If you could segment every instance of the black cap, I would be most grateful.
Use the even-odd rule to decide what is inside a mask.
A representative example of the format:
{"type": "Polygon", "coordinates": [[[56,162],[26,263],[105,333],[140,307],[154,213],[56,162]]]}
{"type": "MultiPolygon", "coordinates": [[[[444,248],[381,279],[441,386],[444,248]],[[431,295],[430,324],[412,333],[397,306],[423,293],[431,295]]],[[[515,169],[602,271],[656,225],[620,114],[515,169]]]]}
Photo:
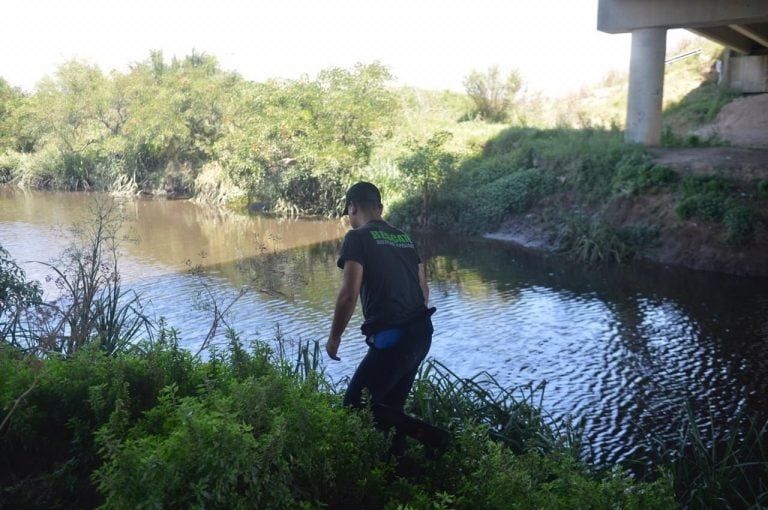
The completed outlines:
{"type": "Polygon", "coordinates": [[[348,189],[345,196],[346,200],[345,206],[342,215],[348,215],[348,204],[351,202],[369,202],[381,205],[381,196],[377,187],[371,183],[362,181],[354,184],[348,189]]]}

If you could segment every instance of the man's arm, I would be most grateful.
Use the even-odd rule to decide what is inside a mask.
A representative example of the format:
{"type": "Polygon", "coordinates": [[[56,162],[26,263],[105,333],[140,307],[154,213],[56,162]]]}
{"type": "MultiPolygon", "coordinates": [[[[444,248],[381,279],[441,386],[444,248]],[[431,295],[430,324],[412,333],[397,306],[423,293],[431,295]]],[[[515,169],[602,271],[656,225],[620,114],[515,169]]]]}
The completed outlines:
{"type": "Polygon", "coordinates": [[[353,313],[356,306],[362,283],[363,275],[363,266],[358,262],[347,260],[344,264],[342,286],[338,295],[335,307],[333,321],[326,348],[328,355],[335,360],[341,360],[337,355],[342,335],[353,313]]]}
{"type": "Polygon", "coordinates": [[[426,280],[425,269],[423,263],[418,263],[418,270],[419,284],[423,293],[424,297],[424,302],[425,306],[428,306],[429,300],[429,289],[426,280]]]}

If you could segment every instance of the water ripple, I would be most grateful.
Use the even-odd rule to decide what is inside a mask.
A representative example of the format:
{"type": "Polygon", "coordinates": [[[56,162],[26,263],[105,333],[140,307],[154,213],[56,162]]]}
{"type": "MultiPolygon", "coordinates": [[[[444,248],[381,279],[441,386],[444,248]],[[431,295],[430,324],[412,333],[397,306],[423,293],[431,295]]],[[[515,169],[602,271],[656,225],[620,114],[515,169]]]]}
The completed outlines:
{"type": "MultiPolygon", "coordinates": [[[[584,419],[586,438],[599,462],[614,462],[642,452],[645,438],[673,436],[687,402],[699,416],[712,417],[724,425],[741,406],[768,418],[768,284],[688,272],[678,276],[669,270],[624,268],[621,272],[590,272],[496,244],[467,242],[429,247],[435,264],[430,275],[431,301],[438,308],[431,356],[447,363],[459,376],[470,377],[484,370],[506,386],[545,382],[544,407],[555,416],[584,419]]],[[[278,326],[290,349],[300,341],[326,341],[341,273],[335,266],[337,242],[246,258],[216,247],[218,264],[209,264],[199,276],[180,270],[182,248],[162,258],[135,248],[121,261],[125,284],[138,291],[151,306],[152,313],[180,330],[184,345],[195,352],[208,333],[213,313],[204,307],[209,292],[223,303],[231,302],[244,284],[252,288],[233,305],[225,320],[246,339],[274,340],[278,326]],[[242,265],[260,271],[258,283],[253,283],[253,274],[244,275],[242,265]]],[[[63,248],[59,226],[9,211],[13,208],[0,203],[0,242],[19,260],[47,260],[63,248]]],[[[357,311],[344,335],[340,352],[342,362],[325,362],[327,373],[337,380],[350,375],[367,350],[358,329],[363,317],[357,311]]],[[[209,221],[207,215],[193,215],[193,220],[172,221],[173,228],[197,228],[198,222],[209,221]]],[[[221,217],[197,230],[204,234],[220,229],[221,217]]],[[[33,278],[45,276],[40,265],[23,264],[33,278]]],[[[225,342],[222,330],[214,341],[225,342]]]]}

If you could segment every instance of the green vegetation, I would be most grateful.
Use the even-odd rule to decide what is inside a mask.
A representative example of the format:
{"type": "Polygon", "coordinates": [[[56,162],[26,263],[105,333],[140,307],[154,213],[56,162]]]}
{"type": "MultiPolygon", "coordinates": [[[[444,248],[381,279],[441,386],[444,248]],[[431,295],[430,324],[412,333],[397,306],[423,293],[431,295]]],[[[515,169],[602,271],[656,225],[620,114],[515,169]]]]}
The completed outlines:
{"type": "MultiPolygon", "coordinates": [[[[606,472],[580,461],[581,445],[577,429],[549,418],[541,408],[541,387],[505,389],[486,375],[464,380],[437,362],[427,362],[420,374],[410,406],[413,411],[451,430],[455,441],[446,450],[432,450],[412,441],[403,458],[396,460],[387,455],[389,436],[375,429],[369,412],[358,413],[341,406],[342,394],[322,373],[319,344],[300,343],[294,354],[280,335],[271,345],[258,339],[246,346],[235,332],[227,331],[227,346],[207,348],[205,359],[180,347],[180,334],[162,322],[141,340],[133,338],[134,329],[122,329],[124,341],[109,342],[93,315],[105,308],[94,304],[120,280],[118,268],[105,259],[114,252],[110,211],[98,208],[91,229],[83,229],[84,238],[61,256],[71,262],[58,270],[67,304],[63,318],[76,317],[74,325],[50,328],[63,320],[42,310],[44,306],[63,307],[62,301],[41,303],[36,289],[3,250],[2,304],[13,303],[15,308],[3,308],[2,325],[19,310],[38,316],[30,331],[0,340],[0,493],[4,505],[23,508],[97,507],[314,508],[493,508],[513,506],[559,508],[587,507],[673,508],[672,480],[666,475],[650,482],[637,482],[619,468],[606,472]],[[73,275],[87,279],[73,285],[73,275]]],[[[135,306],[120,324],[146,321],[135,306]]]]}
{"type": "Polygon", "coordinates": [[[562,446],[542,451],[535,445],[555,433],[535,418],[540,412],[525,402],[510,403],[496,419],[526,425],[508,430],[506,437],[521,445],[518,452],[493,439],[489,425],[472,418],[481,416],[471,397],[476,394],[455,389],[458,379],[447,381],[439,374],[423,375],[418,383],[436,412],[449,416],[448,402],[463,402],[464,415],[455,415],[451,421],[456,443],[440,455],[413,443],[398,467],[386,458],[387,439],[373,427],[369,415],[350,412],[340,406],[340,394],[317,390],[265,344],[257,341],[247,350],[232,333],[230,348],[212,353],[209,361],[202,362],[179,348],[174,330],[162,330],[154,343],[139,343],[132,351],[108,357],[104,352],[86,347],[67,359],[55,357],[38,364],[5,346],[0,353],[0,396],[4,408],[33,385],[9,420],[0,440],[3,468],[3,501],[11,506],[56,508],[62,506],[125,508],[157,506],[223,508],[431,508],[440,501],[452,508],[546,507],[551,508],[593,507],[674,508],[670,479],[666,476],[653,483],[638,483],[620,470],[607,473],[591,470],[562,446]]]}
{"type": "Polygon", "coordinates": [[[94,312],[106,318],[121,317],[120,324],[145,323],[136,306],[124,314],[102,314],[103,306],[85,306],[100,300],[120,279],[114,251],[110,211],[97,207],[91,228],[80,229],[84,236],[60,257],[71,262],[58,268],[68,300],[41,304],[38,291],[1,248],[3,307],[0,326],[22,314],[36,318],[22,325],[23,334],[0,338],[0,495],[5,506],[25,508],[100,507],[291,508],[491,509],[500,508],[675,508],[679,503],[724,502],[723,508],[765,504],[765,430],[754,427],[745,438],[733,433],[723,457],[700,456],[710,445],[700,436],[693,457],[659,447],[661,460],[642,482],[621,468],[599,468],[584,461],[579,426],[553,419],[541,407],[544,385],[505,388],[486,373],[463,379],[437,361],[426,362],[419,375],[409,406],[410,411],[451,431],[455,441],[443,450],[433,450],[411,441],[403,458],[393,459],[387,453],[389,436],[377,431],[368,412],[358,413],[342,407],[340,389],[323,375],[319,344],[300,343],[291,354],[289,344],[278,335],[272,345],[256,338],[246,346],[234,331],[227,331],[227,346],[208,346],[205,359],[180,347],[180,334],[162,322],[140,338],[124,328],[115,341],[107,341],[99,318],[89,330],[81,325],[94,312]],[[77,324],[50,328],[63,320],[43,310],[49,305],[65,317],[79,316],[77,324]],[[91,275],[84,285],[72,285],[74,275],[91,275]],[[74,331],[82,331],[79,341],[67,342],[74,331]],[[103,265],[112,278],[98,277],[103,265]],[[701,474],[694,469],[697,462],[708,469],[701,474]]]}
{"type": "Polygon", "coordinates": [[[735,186],[731,181],[720,176],[691,176],[683,180],[680,189],[681,197],[676,207],[677,213],[684,219],[698,218],[704,220],[724,224],[724,240],[728,243],[734,245],[741,245],[748,241],[752,234],[757,220],[757,215],[753,209],[740,203],[734,192],[735,186]]]}
{"type": "Polygon", "coordinates": [[[683,418],[683,424],[678,432],[677,443],[671,447],[661,441],[655,440],[655,452],[646,460],[671,467],[677,500],[682,508],[748,508],[752,509],[763,508],[768,502],[768,473],[766,461],[768,457],[768,423],[758,423],[743,412],[739,412],[728,429],[719,432],[715,429],[712,415],[703,420],[697,420],[690,406],[686,406],[683,418]]]}
{"type": "Polygon", "coordinates": [[[368,163],[375,141],[390,132],[396,99],[383,85],[389,78],[388,70],[379,64],[359,65],[351,70],[327,69],[313,79],[255,84],[220,69],[214,57],[198,53],[168,62],[156,51],[146,60],[133,65],[129,73],[104,75],[98,68],[74,60],[61,66],[54,77],[41,81],[35,93],[25,98],[0,82],[0,149],[6,148],[0,162],[0,178],[26,186],[65,189],[97,189],[131,193],[142,190],[184,195],[199,194],[213,200],[265,202],[279,210],[319,213],[335,212],[344,187],[368,163]]]}
{"type": "Polygon", "coordinates": [[[515,97],[518,93],[522,85],[522,78],[519,72],[515,70],[508,73],[506,79],[502,77],[498,66],[492,66],[484,73],[474,70],[464,79],[464,86],[467,94],[475,106],[473,114],[485,120],[493,122],[505,122],[509,117],[514,105],[515,97]]]}
{"type": "Polygon", "coordinates": [[[706,83],[692,91],[681,101],[670,106],[665,112],[665,117],[667,121],[667,128],[664,133],[664,146],[698,146],[706,142],[694,136],[682,137],[675,134],[672,130],[671,123],[690,128],[699,126],[713,121],[722,108],[738,96],[736,93],[726,90],[716,84],[706,83]]]}
{"type": "Polygon", "coordinates": [[[762,180],[758,182],[757,187],[757,195],[758,197],[763,199],[768,198],[768,180],[762,180]]]}
{"type": "MultiPolygon", "coordinates": [[[[551,201],[558,201],[556,209],[564,206],[578,211],[569,221],[553,221],[560,226],[554,234],[560,249],[577,259],[587,262],[625,260],[632,257],[655,239],[656,235],[636,235],[618,231],[600,218],[600,212],[611,199],[623,196],[654,193],[675,186],[676,174],[667,168],[656,165],[643,147],[624,144],[622,132],[615,130],[590,129],[578,130],[564,128],[547,130],[527,128],[508,128],[486,144],[481,154],[456,160],[455,168],[443,170],[445,177],[431,200],[428,225],[450,232],[462,234],[476,234],[491,231],[508,215],[524,213],[534,206],[551,201]],[[585,220],[588,212],[595,213],[593,219],[585,220]]],[[[424,217],[415,194],[395,204],[390,213],[392,220],[403,225],[424,217]]]]}

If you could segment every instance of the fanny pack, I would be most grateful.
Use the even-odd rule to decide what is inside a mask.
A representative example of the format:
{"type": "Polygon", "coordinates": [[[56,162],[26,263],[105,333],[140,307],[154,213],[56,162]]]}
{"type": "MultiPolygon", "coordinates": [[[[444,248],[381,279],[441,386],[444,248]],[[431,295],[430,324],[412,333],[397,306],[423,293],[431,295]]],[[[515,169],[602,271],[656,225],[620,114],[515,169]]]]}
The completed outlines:
{"type": "Polygon", "coordinates": [[[377,324],[362,324],[361,329],[362,333],[366,336],[366,344],[381,349],[385,349],[393,346],[397,344],[409,326],[416,321],[428,318],[435,313],[436,307],[424,308],[424,311],[403,322],[398,323],[396,326],[392,326],[385,329],[377,330],[377,324]]]}
{"type": "Polygon", "coordinates": [[[376,347],[378,349],[386,349],[395,346],[401,339],[404,333],[404,328],[391,328],[389,329],[383,330],[366,337],[366,343],[370,346],[376,347]]]}

